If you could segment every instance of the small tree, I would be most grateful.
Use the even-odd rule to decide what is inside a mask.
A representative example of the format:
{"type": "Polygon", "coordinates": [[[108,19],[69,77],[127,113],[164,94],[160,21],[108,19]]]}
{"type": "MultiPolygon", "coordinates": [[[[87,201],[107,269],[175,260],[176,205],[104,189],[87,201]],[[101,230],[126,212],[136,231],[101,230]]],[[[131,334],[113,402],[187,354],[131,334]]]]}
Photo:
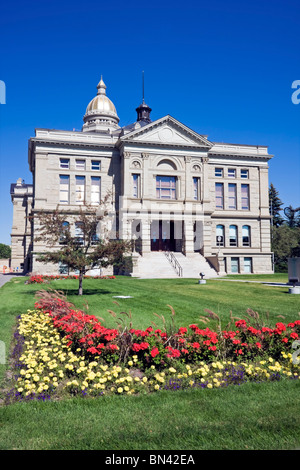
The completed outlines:
{"type": "Polygon", "coordinates": [[[125,253],[131,249],[131,242],[110,237],[108,232],[104,227],[108,214],[106,207],[107,197],[96,210],[95,206],[86,205],[80,206],[78,214],[69,213],[67,222],[67,213],[59,211],[59,206],[55,211],[47,212],[42,211],[33,217],[39,222],[39,234],[35,240],[44,242],[51,250],[38,256],[36,260],[46,263],[60,263],[67,266],[72,271],[78,271],[79,282],[78,295],[82,295],[83,291],[83,279],[86,272],[94,268],[99,268],[117,264],[123,258],[125,253]],[[76,223],[75,234],[71,229],[69,219],[76,223]],[[99,224],[101,227],[101,236],[99,233],[99,224]]]}

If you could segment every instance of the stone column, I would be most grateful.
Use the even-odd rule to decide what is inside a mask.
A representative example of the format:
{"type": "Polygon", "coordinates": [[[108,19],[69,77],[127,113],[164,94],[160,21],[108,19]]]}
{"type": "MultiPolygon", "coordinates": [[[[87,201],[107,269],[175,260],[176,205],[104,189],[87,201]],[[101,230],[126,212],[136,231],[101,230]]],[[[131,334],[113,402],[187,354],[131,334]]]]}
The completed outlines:
{"type": "Polygon", "coordinates": [[[149,254],[151,251],[151,222],[149,218],[148,214],[144,214],[141,218],[141,228],[142,248],[142,255],[149,254]]]}

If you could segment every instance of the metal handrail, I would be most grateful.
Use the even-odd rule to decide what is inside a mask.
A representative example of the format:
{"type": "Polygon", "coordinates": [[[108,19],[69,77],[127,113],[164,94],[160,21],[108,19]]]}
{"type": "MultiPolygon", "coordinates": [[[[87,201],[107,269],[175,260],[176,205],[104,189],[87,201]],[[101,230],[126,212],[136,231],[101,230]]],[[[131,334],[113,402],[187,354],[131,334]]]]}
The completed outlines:
{"type": "Polygon", "coordinates": [[[174,268],[177,273],[179,277],[182,277],[183,271],[181,266],[177,259],[173,253],[174,252],[166,251],[165,250],[165,254],[168,260],[174,268]]]}

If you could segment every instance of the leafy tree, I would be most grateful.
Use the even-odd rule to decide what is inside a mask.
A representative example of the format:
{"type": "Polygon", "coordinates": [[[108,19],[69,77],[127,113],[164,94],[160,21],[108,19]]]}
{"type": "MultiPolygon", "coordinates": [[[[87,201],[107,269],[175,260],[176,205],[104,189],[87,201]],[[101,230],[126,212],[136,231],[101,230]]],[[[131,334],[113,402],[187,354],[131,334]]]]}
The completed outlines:
{"type": "Polygon", "coordinates": [[[286,224],[291,228],[299,227],[300,225],[300,207],[299,207],[295,209],[290,205],[284,209],[285,221],[286,224]]]}
{"type": "Polygon", "coordinates": [[[278,227],[282,225],[284,221],[284,220],[280,213],[282,210],[281,206],[284,205],[279,197],[279,193],[275,188],[273,184],[271,182],[269,189],[269,210],[270,214],[272,217],[272,224],[274,227],[278,227]]]}
{"type": "Polygon", "coordinates": [[[11,256],[11,250],[10,246],[6,245],[7,244],[0,243],[0,259],[4,259],[12,257],[11,256]]]}
{"type": "Polygon", "coordinates": [[[272,246],[272,250],[274,254],[275,272],[287,272],[288,266],[288,258],[291,257],[300,255],[300,228],[291,228],[285,224],[278,227],[274,227],[273,231],[272,246]]]}
{"type": "Polygon", "coordinates": [[[60,212],[59,208],[52,212],[41,212],[34,216],[38,223],[38,228],[39,234],[36,238],[36,241],[43,241],[51,250],[38,256],[36,260],[46,263],[60,263],[67,266],[70,270],[78,272],[79,282],[78,295],[82,295],[83,291],[83,279],[86,272],[94,268],[106,267],[110,265],[120,264],[120,260],[124,259],[124,254],[131,249],[131,242],[114,238],[112,239],[104,228],[108,215],[105,205],[107,198],[102,203],[103,208],[97,209],[93,206],[84,205],[80,206],[78,214],[70,213],[68,217],[70,221],[66,221],[66,213],[60,212]],[[72,222],[76,223],[76,229],[74,234],[71,228],[72,222]],[[99,236],[99,225],[101,225],[102,232],[99,236]]]}

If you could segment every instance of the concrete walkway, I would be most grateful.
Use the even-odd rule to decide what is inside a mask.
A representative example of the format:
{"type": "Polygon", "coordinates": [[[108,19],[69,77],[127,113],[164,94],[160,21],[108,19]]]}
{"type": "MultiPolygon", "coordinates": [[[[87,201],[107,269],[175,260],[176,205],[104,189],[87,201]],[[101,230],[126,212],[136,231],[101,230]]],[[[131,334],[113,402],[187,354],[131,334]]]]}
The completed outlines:
{"type": "Polygon", "coordinates": [[[19,274],[14,273],[12,274],[0,274],[0,288],[7,282],[9,282],[12,278],[22,276],[19,274]]]}

